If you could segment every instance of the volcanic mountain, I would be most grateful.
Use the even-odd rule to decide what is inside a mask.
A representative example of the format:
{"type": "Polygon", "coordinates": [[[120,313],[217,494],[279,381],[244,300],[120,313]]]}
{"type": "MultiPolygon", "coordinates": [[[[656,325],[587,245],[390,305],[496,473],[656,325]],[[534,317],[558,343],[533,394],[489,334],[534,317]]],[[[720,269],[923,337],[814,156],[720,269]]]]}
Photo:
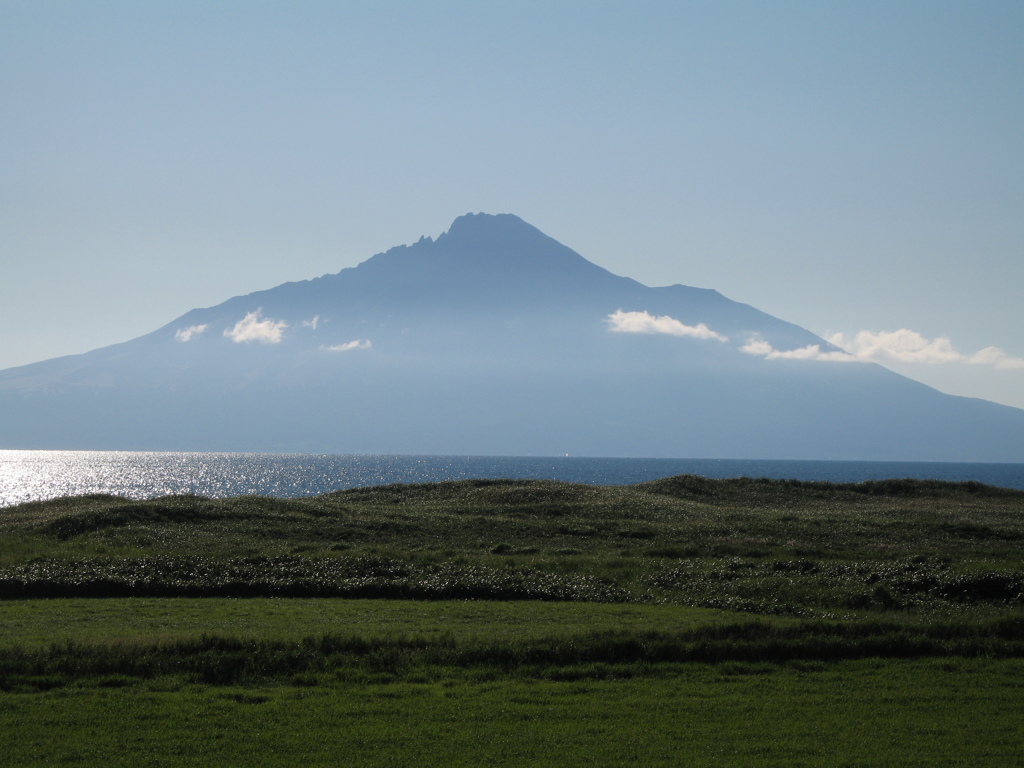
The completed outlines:
{"type": "Polygon", "coordinates": [[[1024,462],[1024,411],[978,400],[946,395],[874,364],[861,363],[808,331],[708,290],[680,285],[652,288],[606,271],[511,214],[460,216],[442,236],[390,249],[342,272],[230,299],[214,307],[193,310],[148,335],[90,352],[0,371],[0,448],[17,448],[450,454],[631,456],[1024,462]]]}

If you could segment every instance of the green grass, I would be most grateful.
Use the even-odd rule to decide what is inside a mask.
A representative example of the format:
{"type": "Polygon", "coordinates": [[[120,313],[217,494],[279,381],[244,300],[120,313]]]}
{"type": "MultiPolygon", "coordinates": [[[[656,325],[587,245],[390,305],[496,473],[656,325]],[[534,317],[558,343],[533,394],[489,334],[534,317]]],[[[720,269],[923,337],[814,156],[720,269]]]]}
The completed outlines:
{"type": "Polygon", "coordinates": [[[639,632],[671,632],[737,622],[737,615],[725,611],[664,605],[467,601],[395,601],[315,599],[215,598],[201,599],[114,598],[104,599],[0,601],[0,650],[16,647],[35,650],[68,643],[138,643],[195,639],[204,636],[295,641],[326,634],[352,634],[371,639],[415,635],[431,639],[453,634],[465,640],[502,637],[510,641],[541,638],[557,634],[579,634],[620,630],[627,627],[639,632]]]}
{"type": "Polygon", "coordinates": [[[542,481],[473,481],[355,489],[307,499],[169,497],[142,502],[101,495],[24,504],[0,512],[0,763],[110,765],[1022,765],[1019,717],[1024,697],[1024,493],[969,483],[890,481],[853,485],[683,476],[634,486],[601,487],[542,481]]]}
{"type": "Polygon", "coordinates": [[[674,677],[602,681],[457,680],[324,686],[212,687],[167,684],[113,687],[110,680],[89,688],[0,696],[0,751],[8,764],[22,766],[69,764],[121,766],[171,765],[324,766],[488,765],[499,766],[824,766],[1019,766],[1024,745],[1018,717],[1024,668],[1020,661],[971,660],[882,662],[867,660],[826,665],[689,665],[674,677]]]}

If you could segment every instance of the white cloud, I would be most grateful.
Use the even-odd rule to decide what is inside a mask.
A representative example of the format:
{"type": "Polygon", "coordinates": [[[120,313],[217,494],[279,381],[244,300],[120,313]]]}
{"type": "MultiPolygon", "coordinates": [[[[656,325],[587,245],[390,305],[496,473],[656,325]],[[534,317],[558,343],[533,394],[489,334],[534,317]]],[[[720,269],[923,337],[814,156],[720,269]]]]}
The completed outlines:
{"type": "Polygon", "coordinates": [[[982,365],[989,364],[1001,369],[1024,369],[1024,358],[1017,358],[1010,356],[1003,350],[994,346],[990,346],[983,349],[973,355],[969,356],[968,363],[982,365]]]}
{"type": "Polygon", "coordinates": [[[621,309],[606,317],[612,331],[626,333],[663,334],[690,337],[701,339],[715,339],[721,341],[727,341],[727,337],[711,330],[703,322],[695,326],[687,325],[669,316],[653,316],[647,312],[625,312],[621,309]]]}
{"type": "Polygon", "coordinates": [[[788,359],[845,362],[855,362],[859,358],[842,351],[822,351],[819,345],[815,344],[792,350],[779,351],[775,349],[769,342],[759,339],[753,339],[740,348],[742,352],[753,355],[761,356],[767,359],[788,359]]]}
{"type": "Polygon", "coordinates": [[[908,328],[890,332],[886,331],[881,332],[861,331],[849,338],[840,332],[827,337],[830,342],[847,350],[859,360],[883,363],[909,363],[929,365],[959,364],[976,365],[989,365],[1002,369],[1024,369],[1024,359],[1012,357],[998,347],[987,347],[973,354],[963,354],[956,350],[948,338],[941,337],[931,340],[908,328]]]}
{"type": "Polygon", "coordinates": [[[301,326],[306,327],[316,330],[320,321],[319,315],[315,315],[311,320],[306,321],[302,321],[301,326]]]}
{"type": "Polygon", "coordinates": [[[971,365],[989,365],[1002,369],[1024,369],[1024,359],[1011,357],[1004,351],[996,347],[988,347],[973,354],[964,354],[957,351],[948,338],[942,337],[930,340],[907,328],[891,332],[881,332],[861,331],[850,338],[839,332],[826,337],[826,341],[846,351],[822,351],[819,345],[809,345],[800,349],[781,351],[774,349],[769,342],[754,338],[742,347],[740,351],[770,359],[793,359],[850,362],[904,363],[930,365],[962,364],[971,365]]]}
{"type": "Polygon", "coordinates": [[[342,344],[327,346],[323,346],[322,349],[334,352],[344,352],[356,349],[368,349],[373,345],[369,340],[363,339],[350,341],[342,344]]]}
{"type": "Polygon", "coordinates": [[[189,342],[193,337],[201,334],[207,330],[209,324],[200,324],[177,330],[175,334],[175,339],[180,342],[189,342]]]}
{"type": "Polygon", "coordinates": [[[262,307],[253,312],[249,313],[232,328],[224,331],[224,335],[237,343],[257,341],[256,342],[276,344],[281,341],[283,330],[288,327],[286,321],[277,321],[270,319],[261,319],[262,307]]]}

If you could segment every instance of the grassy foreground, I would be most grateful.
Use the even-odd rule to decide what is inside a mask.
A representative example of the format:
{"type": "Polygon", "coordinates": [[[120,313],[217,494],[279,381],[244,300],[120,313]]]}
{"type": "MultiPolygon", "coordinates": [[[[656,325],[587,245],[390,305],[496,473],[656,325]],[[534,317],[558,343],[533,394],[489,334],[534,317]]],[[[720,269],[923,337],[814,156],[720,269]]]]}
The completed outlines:
{"type": "Polygon", "coordinates": [[[630,487],[597,487],[542,481],[478,481],[356,489],[308,499],[170,497],[141,502],[105,496],[53,500],[0,510],[0,752],[14,764],[347,765],[1020,765],[1024,747],[1018,716],[1024,697],[1024,493],[965,483],[894,481],[853,485],[680,477],[630,487]]]}
{"type": "Polygon", "coordinates": [[[9,765],[212,766],[452,766],[753,766],[1013,766],[1021,764],[1020,712],[1022,667],[1019,661],[958,660],[889,662],[867,660],[804,668],[789,665],[742,668],[719,665],[689,665],[669,677],[603,681],[491,680],[373,683],[319,687],[275,686],[237,687],[182,685],[78,688],[0,696],[0,751],[9,765]]]}

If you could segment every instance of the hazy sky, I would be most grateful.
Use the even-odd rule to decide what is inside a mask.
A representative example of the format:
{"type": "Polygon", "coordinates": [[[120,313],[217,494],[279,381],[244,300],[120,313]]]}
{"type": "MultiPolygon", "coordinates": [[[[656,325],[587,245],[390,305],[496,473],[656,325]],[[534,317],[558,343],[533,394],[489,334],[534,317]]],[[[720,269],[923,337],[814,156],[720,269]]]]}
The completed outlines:
{"type": "Polygon", "coordinates": [[[825,336],[839,333],[865,356],[928,361],[890,366],[939,389],[1024,407],[1024,2],[1010,1],[604,2],[295,2],[64,2],[0,0],[0,368],[81,352],[148,333],[190,309],[279,284],[339,271],[391,246],[438,234],[465,212],[514,213],[603,267],[653,286],[677,283],[711,288],[825,336]]]}

